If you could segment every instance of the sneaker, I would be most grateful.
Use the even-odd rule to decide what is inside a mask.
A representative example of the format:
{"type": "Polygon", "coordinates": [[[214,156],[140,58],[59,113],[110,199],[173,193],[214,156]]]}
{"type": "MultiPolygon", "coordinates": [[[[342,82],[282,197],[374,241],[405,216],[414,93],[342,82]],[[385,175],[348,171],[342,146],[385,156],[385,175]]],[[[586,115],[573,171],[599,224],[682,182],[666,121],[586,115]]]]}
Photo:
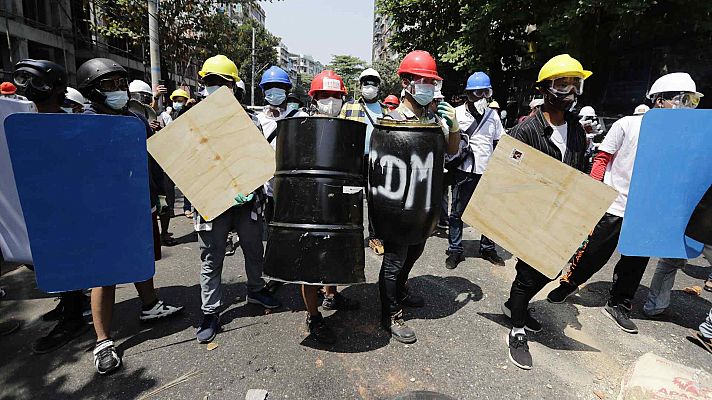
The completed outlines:
{"type": "Polygon", "coordinates": [[[448,229],[449,225],[447,222],[438,222],[437,224],[437,228],[443,230],[444,230],[448,229]]]}
{"type": "Polygon", "coordinates": [[[561,281],[559,286],[548,293],[547,300],[551,303],[560,304],[564,303],[567,298],[572,295],[578,292],[579,288],[567,282],[561,281]]]}
{"type": "Polygon", "coordinates": [[[94,364],[98,373],[102,375],[109,373],[119,368],[122,361],[115,348],[113,340],[109,339],[106,339],[100,342],[97,342],[93,351],[94,364]]]}
{"type": "Polygon", "coordinates": [[[273,280],[269,280],[271,281],[267,282],[265,288],[272,294],[276,293],[279,288],[285,284],[284,282],[273,280]]]}
{"type": "Polygon", "coordinates": [[[203,319],[196,333],[197,341],[200,343],[208,343],[213,341],[217,334],[219,330],[219,314],[204,314],[203,319]]]}
{"type": "Polygon", "coordinates": [[[461,253],[456,253],[452,252],[447,257],[445,265],[447,269],[455,269],[459,264],[460,263],[464,261],[465,259],[464,255],[461,253]]]}
{"type": "Polygon", "coordinates": [[[712,353],[712,338],[707,338],[700,332],[698,330],[688,329],[689,336],[696,342],[698,343],[709,352],[712,353]]]}
{"type": "Polygon", "coordinates": [[[55,326],[46,336],[40,338],[34,342],[32,350],[36,354],[45,354],[55,350],[63,346],[72,340],[80,336],[89,330],[89,325],[85,323],[83,319],[69,321],[62,319],[55,326]]]}
{"type": "Polygon", "coordinates": [[[313,316],[307,316],[307,320],[306,320],[309,331],[309,337],[321,343],[326,344],[332,344],[336,343],[336,335],[332,330],[326,323],[321,314],[313,316]]]}
{"type": "Polygon", "coordinates": [[[175,246],[178,244],[177,240],[172,237],[172,234],[168,233],[165,233],[160,235],[161,244],[164,246],[169,247],[175,246]]]}
{"type": "Polygon", "coordinates": [[[342,293],[337,292],[334,296],[325,296],[322,303],[322,307],[326,310],[355,310],[360,308],[360,303],[356,300],[350,299],[341,294],[342,293]]]}
{"type": "Polygon", "coordinates": [[[225,256],[231,256],[235,254],[237,246],[234,244],[231,236],[228,236],[226,244],[225,252],[225,256]]]}
{"type": "Polygon", "coordinates": [[[375,238],[371,238],[370,240],[369,238],[369,246],[373,251],[376,255],[383,255],[384,251],[384,247],[382,241],[379,239],[375,238]]]}
{"type": "Polygon", "coordinates": [[[415,343],[417,339],[415,332],[412,328],[408,326],[404,320],[402,314],[402,310],[396,314],[390,317],[388,321],[388,325],[386,329],[391,335],[394,339],[402,343],[408,344],[415,343]]]}
{"type": "Polygon", "coordinates": [[[268,309],[275,309],[280,307],[281,303],[275,298],[273,296],[266,287],[259,291],[247,294],[247,302],[260,305],[268,309]]]}
{"type": "Polygon", "coordinates": [[[499,256],[495,250],[489,250],[491,251],[487,251],[481,252],[481,256],[484,260],[488,261],[493,264],[499,266],[505,266],[505,263],[503,259],[499,256]]]}
{"type": "Polygon", "coordinates": [[[614,321],[619,328],[626,332],[634,334],[638,333],[638,329],[636,325],[631,321],[630,316],[632,309],[625,306],[621,304],[613,306],[608,302],[602,310],[602,313],[607,316],[614,321]]]}
{"type": "Polygon", "coordinates": [[[425,303],[423,296],[415,295],[408,292],[405,297],[397,302],[402,306],[414,308],[419,308],[424,307],[425,303]]]}
{"type": "MultiPolygon", "coordinates": [[[[531,306],[527,311],[527,316],[526,316],[524,329],[525,329],[533,333],[539,333],[542,329],[542,325],[537,320],[533,318],[531,314],[534,310],[531,306]]],[[[502,313],[507,317],[511,319],[511,311],[506,301],[505,303],[502,304],[501,309],[502,313]]]]}
{"type": "Polygon", "coordinates": [[[184,306],[175,306],[167,304],[160,300],[158,300],[154,306],[148,310],[142,310],[140,316],[140,321],[146,321],[158,319],[167,317],[177,313],[183,310],[184,306]]]}
{"type": "Polygon", "coordinates": [[[518,367],[529,371],[532,367],[532,357],[529,350],[527,339],[525,334],[517,334],[513,336],[510,332],[507,336],[507,341],[509,349],[509,358],[512,363],[518,367]]]}
{"type": "Polygon", "coordinates": [[[16,320],[9,320],[4,322],[0,323],[0,336],[3,336],[8,335],[18,330],[21,326],[21,322],[16,320]]]}
{"type": "Polygon", "coordinates": [[[706,279],[704,285],[703,289],[709,292],[712,292],[712,279],[706,279]]]}
{"type": "Polygon", "coordinates": [[[666,321],[671,319],[671,318],[667,309],[661,312],[657,313],[652,313],[646,312],[645,308],[641,310],[644,317],[651,320],[658,321],[666,321]]]}

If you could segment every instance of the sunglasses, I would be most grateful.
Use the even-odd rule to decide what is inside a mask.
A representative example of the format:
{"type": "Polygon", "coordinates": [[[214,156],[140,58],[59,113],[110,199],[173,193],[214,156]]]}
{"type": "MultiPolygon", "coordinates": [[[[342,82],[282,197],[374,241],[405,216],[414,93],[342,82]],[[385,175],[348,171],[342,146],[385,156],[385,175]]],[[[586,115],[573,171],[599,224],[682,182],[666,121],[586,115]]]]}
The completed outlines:
{"type": "Polygon", "coordinates": [[[119,91],[128,91],[128,79],[121,77],[123,78],[115,78],[111,79],[111,78],[99,80],[96,85],[100,91],[104,92],[119,91]]]}

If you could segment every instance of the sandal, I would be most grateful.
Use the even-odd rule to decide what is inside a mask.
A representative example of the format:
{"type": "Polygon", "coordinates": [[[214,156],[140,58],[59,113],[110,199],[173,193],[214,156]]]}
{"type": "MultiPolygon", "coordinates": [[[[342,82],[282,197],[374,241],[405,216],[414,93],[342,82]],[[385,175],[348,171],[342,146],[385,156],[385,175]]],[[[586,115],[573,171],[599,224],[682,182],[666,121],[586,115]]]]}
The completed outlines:
{"type": "Polygon", "coordinates": [[[185,217],[189,219],[192,219],[194,215],[193,211],[187,210],[184,212],[185,217]]]}

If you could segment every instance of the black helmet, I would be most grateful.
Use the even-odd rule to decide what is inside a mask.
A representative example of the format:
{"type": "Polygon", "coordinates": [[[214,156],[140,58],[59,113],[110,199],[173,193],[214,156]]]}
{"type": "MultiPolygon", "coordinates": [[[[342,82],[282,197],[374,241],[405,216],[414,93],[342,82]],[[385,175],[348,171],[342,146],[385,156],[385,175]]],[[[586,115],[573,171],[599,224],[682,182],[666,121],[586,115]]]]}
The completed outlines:
{"type": "Polygon", "coordinates": [[[16,85],[23,89],[23,93],[32,101],[43,101],[49,97],[54,89],[58,87],[66,87],[67,81],[67,74],[65,69],[60,65],[47,60],[41,60],[25,59],[17,63],[13,75],[13,79],[16,85]]]}
{"type": "Polygon", "coordinates": [[[128,76],[127,71],[119,64],[111,59],[103,58],[95,58],[87,61],[80,66],[77,71],[77,75],[78,89],[81,91],[88,89],[94,84],[96,80],[106,75],[117,73],[128,76]]]}

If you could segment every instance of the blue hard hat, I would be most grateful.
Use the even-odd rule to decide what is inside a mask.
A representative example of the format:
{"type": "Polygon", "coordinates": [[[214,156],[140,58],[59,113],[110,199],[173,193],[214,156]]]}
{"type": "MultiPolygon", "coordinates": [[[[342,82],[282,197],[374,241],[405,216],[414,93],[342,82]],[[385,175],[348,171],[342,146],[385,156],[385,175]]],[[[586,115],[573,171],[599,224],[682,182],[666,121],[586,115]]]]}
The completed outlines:
{"type": "Polygon", "coordinates": [[[465,90],[471,90],[491,88],[491,84],[489,76],[483,72],[478,71],[472,74],[467,80],[467,85],[465,90]]]}
{"type": "Polygon", "coordinates": [[[287,84],[291,90],[292,85],[291,81],[287,72],[277,66],[272,66],[264,72],[260,81],[259,85],[264,91],[264,85],[268,83],[278,83],[287,84]]]}

